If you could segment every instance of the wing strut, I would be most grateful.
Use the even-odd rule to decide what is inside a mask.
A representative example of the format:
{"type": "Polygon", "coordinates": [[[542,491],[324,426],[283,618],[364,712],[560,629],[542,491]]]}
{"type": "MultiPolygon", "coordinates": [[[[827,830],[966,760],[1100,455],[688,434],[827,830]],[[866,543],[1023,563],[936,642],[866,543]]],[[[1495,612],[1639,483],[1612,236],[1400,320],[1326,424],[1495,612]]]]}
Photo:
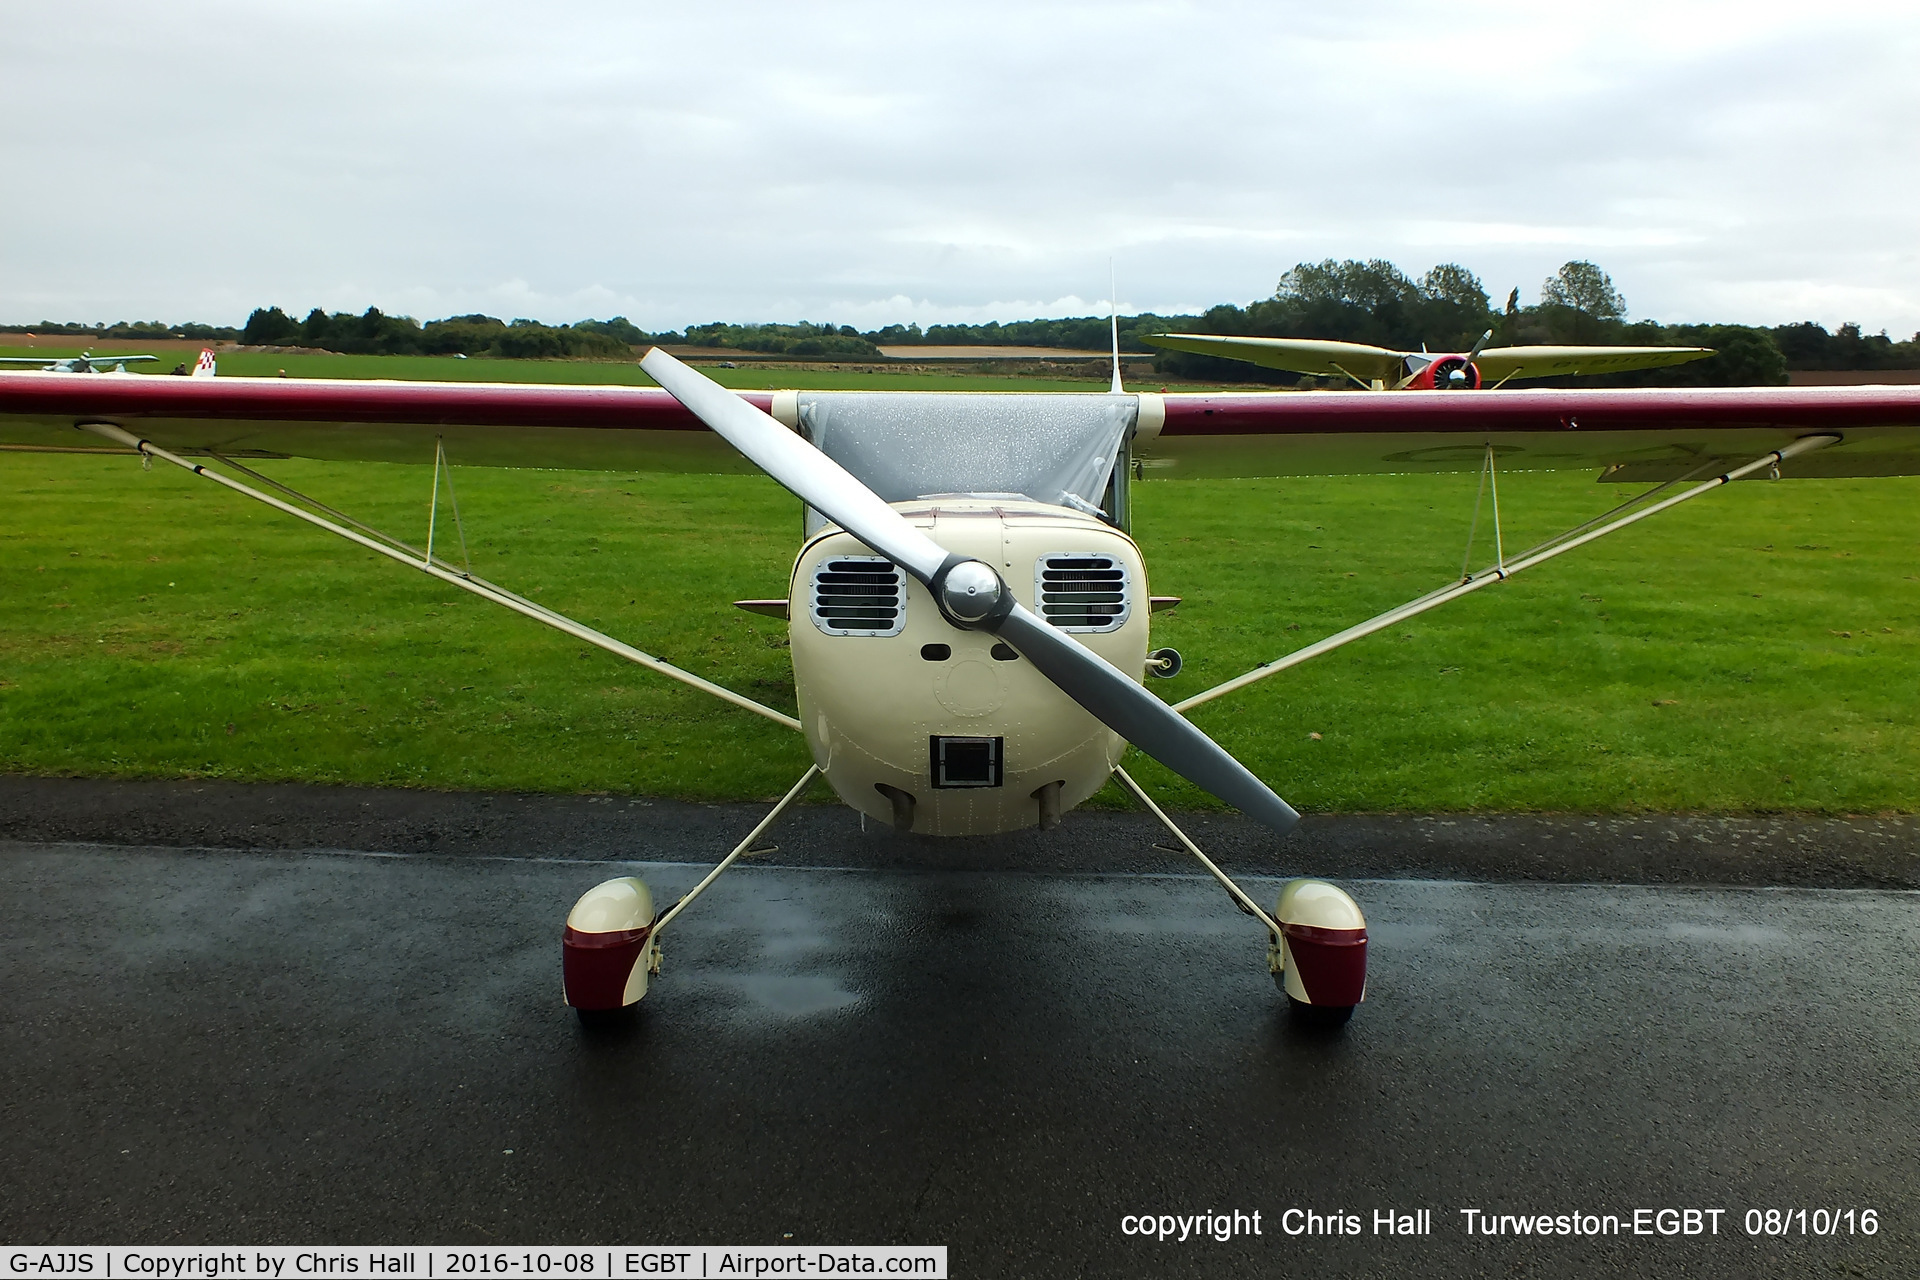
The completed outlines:
{"type": "MultiPolygon", "coordinates": [[[[1776,469],[1781,461],[1840,442],[1840,435],[1810,435],[1661,501],[1604,523],[1590,522],[1546,542],[1510,562],[1499,563],[1284,656],[1176,704],[1174,710],[1183,712],[1437,607],[1632,524],[1762,470],[1776,469]]],[[[1655,493],[1658,488],[1622,506],[1630,506],[1655,493]]]]}
{"type": "MultiPolygon", "coordinates": [[[[349,521],[365,533],[315,514],[179,456],[110,422],[81,422],[79,427],[140,452],[145,458],[159,458],[406,565],[621,657],[797,731],[802,728],[800,721],[628,645],[492,583],[463,572],[355,521],[349,521]]],[[[285,485],[267,480],[274,487],[301,501],[311,501],[285,485]]],[[[229,465],[265,481],[257,474],[228,461],[229,465]]]]}

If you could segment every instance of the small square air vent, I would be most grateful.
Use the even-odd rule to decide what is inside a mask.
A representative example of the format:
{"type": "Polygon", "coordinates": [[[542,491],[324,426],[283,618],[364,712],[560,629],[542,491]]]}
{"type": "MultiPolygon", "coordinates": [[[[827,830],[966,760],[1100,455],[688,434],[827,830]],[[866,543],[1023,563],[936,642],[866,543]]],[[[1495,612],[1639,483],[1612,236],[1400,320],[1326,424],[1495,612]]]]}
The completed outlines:
{"type": "Polygon", "coordinates": [[[893,636],[904,627],[906,595],[900,569],[881,557],[836,557],[821,562],[815,569],[812,584],[810,612],[815,625],[825,634],[855,636],[893,636]]]}
{"type": "Polygon", "coordinates": [[[929,739],[933,787],[940,789],[1002,786],[1004,778],[1004,737],[956,737],[934,736],[929,739]]]}
{"type": "Polygon", "coordinates": [[[1041,613],[1050,624],[1070,632],[1111,632],[1122,626],[1130,615],[1129,582],[1125,564],[1111,555],[1084,553],[1055,553],[1042,556],[1036,563],[1035,599],[1041,613]]]}

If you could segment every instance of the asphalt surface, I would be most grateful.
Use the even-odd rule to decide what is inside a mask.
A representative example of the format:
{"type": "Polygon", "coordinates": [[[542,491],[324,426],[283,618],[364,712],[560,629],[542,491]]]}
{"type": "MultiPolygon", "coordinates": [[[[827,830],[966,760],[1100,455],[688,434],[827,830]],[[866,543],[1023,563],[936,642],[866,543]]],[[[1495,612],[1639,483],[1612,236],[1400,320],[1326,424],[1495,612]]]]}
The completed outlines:
{"type": "MultiPolygon", "coordinates": [[[[614,796],[563,796],[190,781],[118,781],[0,776],[0,840],[290,850],[328,849],[594,859],[697,860],[714,858],[763,816],[768,805],[694,804],[614,796]]],[[[1182,814],[1179,818],[1220,861],[1236,869],[1282,875],[1529,881],[1920,889],[1920,819],[1897,815],[1840,818],[1538,815],[1507,816],[1311,815],[1284,841],[1236,814],[1182,814]]],[[[780,864],[904,869],[1179,872],[1192,869],[1185,855],[1154,849],[1168,838],[1147,814],[1079,809],[1059,830],[976,839],[899,838],[879,823],[863,830],[855,813],[836,803],[815,802],[790,810],[775,833],[780,864]]]]}
{"type": "MultiPolygon", "coordinates": [[[[913,868],[919,846],[821,820],[782,852],[797,865],[741,865],[667,934],[665,971],[635,1020],[611,1031],[583,1029],[558,1000],[558,928],[574,896],[631,864],[444,847],[424,854],[176,846],[0,842],[0,1134],[0,1241],[40,1243],[946,1243],[955,1275],[1913,1275],[1920,1270],[1920,897],[1909,891],[1354,880],[1373,932],[1370,999],[1342,1033],[1295,1026],[1264,970],[1263,940],[1207,880],[1160,870],[913,868]],[[1635,1209],[1723,1209],[1717,1236],[1468,1237],[1460,1209],[1500,1214],[1618,1214],[1630,1232],[1635,1209]],[[1161,1241],[1123,1234],[1123,1215],[1260,1211],[1262,1235],[1161,1241]],[[1360,1236],[1286,1235],[1287,1209],[1360,1218],[1360,1236]],[[1878,1233],[1814,1237],[1815,1210],[1876,1210],[1878,1233]],[[1748,1235],[1746,1211],[1804,1209],[1810,1234],[1748,1235]],[[1432,1236],[1373,1235],[1373,1213],[1431,1209],[1432,1236]]],[[[613,801],[634,842],[727,843],[735,812],[675,810],[667,824],[613,801]]],[[[679,860],[638,868],[669,899],[703,871],[679,860]]]]}

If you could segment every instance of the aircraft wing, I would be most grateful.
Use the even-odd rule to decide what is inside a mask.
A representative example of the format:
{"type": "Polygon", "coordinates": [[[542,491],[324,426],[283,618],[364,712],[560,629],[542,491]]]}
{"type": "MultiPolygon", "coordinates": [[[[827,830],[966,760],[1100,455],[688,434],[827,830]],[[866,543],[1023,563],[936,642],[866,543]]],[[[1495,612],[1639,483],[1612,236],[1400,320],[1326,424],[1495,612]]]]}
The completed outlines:
{"type": "MultiPolygon", "coordinates": [[[[1350,392],[1237,392],[1141,395],[1133,453],[1146,477],[1236,477],[1470,470],[1493,443],[1504,469],[1590,469],[1620,480],[1667,479],[1719,458],[1746,461],[1807,434],[1838,433],[1843,442],[1787,464],[1788,476],[1920,475],[1920,385],[1836,387],[1521,389],[1474,393],[1379,395],[1350,392]]],[[[754,467],[662,390],[640,387],[241,378],[85,378],[46,372],[0,373],[0,449],[117,453],[77,422],[108,421],[181,453],[426,463],[442,437],[451,458],[462,465],[754,473],[754,467]]],[[[775,392],[745,392],[742,399],[782,416],[775,392]]],[[[884,393],[804,393],[811,398],[884,393]]]]}
{"type": "Polygon", "coordinates": [[[1364,382],[1379,379],[1391,385],[1405,375],[1405,353],[1368,345],[1329,340],[1263,337],[1233,337],[1189,334],[1163,334],[1143,337],[1144,342],[1161,348],[1254,363],[1261,366],[1308,374],[1342,377],[1348,374],[1364,382]]]}
{"type": "Polygon", "coordinates": [[[1491,385],[1507,380],[1557,376],[1602,374],[1674,365],[1714,355],[1712,348],[1656,346],[1638,347],[1537,345],[1485,349],[1474,359],[1485,383],[1491,385]]]}
{"type": "Polygon", "coordinates": [[[48,366],[60,363],[83,360],[92,365],[119,364],[158,360],[157,356],[141,354],[137,355],[113,355],[74,357],[54,356],[0,357],[0,364],[14,364],[48,366]]]}
{"type": "Polygon", "coordinates": [[[1716,459],[1745,462],[1808,434],[1839,434],[1841,443],[1786,463],[1781,472],[1791,476],[1876,476],[1920,474],[1920,386],[1574,389],[1530,388],[1480,392],[1387,394],[1329,391],[1165,395],[1161,431],[1134,446],[1144,475],[1177,478],[1456,471],[1476,469],[1491,443],[1504,470],[1603,470],[1603,479],[1640,482],[1675,478],[1716,459]]]}
{"type": "MultiPolygon", "coordinates": [[[[0,373],[0,451],[122,452],[74,425],[85,420],[108,421],[181,454],[254,458],[297,457],[343,461],[431,462],[438,437],[459,464],[633,471],[756,472],[755,468],[663,390],[645,387],[248,378],[80,378],[58,372],[0,373]]],[[[773,393],[742,393],[751,404],[769,409],[773,393]]]]}

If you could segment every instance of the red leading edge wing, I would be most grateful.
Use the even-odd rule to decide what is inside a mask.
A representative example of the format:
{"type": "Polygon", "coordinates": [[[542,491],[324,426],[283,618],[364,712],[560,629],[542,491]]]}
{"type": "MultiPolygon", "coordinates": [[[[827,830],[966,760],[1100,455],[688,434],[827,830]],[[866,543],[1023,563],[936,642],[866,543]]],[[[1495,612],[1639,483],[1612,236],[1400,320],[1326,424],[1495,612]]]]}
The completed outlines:
{"type": "MultiPolygon", "coordinates": [[[[1667,479],[1719,458],[1747,460],[1809,433],[1839,434],[1843,443],[1787,464],[1790,476],[1920,475],[1920,386],[1857,387],[1580,390],[1540,389],[1420,394],[1309,392],[1186,394],[1145,397],[1137,455],[1147,475],[1182,477],[1450,471],[1476,468],[1491,442],[1505,469],[1593,469],[1619,480],[1667,479]]],[[[636,387],[93,375],[0,373],[0,449],[100,451],[100,438],[74,429],[78,421],[110,421],[178,452],[425,463],[438,436],[461,464],[644,471],[750,472],[755,469],[662,390],[636,387]]],[[[748,392],[742,398],[771,409],[776,393],[748,392]]]]}
{"type": "Polygon", "coordinates": [[[1135,446],[1145,474],[1170,477],[1245,476],[1454,471],[1476,468],[1491,443],[1504,469],[1604,470],[1604,478],[1639,482],[1673,478],[1717,459],[1747,461],[1807,434],[1837,434],[1843,442],[1783,465],[1783,474],[1803,476],[1870,476],[1920,474],[1920,386],[1589,389],[1543,389],[1395,394],[1348,392],[1166,394],[1164,423],[1157,436],[1135,446]]]}
{"type": "MultiPolygon", "coordinates": [[[[186,378],[48,373],[0,373],[0,450],[115,452],[97,437],[74,429],[78,421],[108,421],[176,452],[251,457],[297,457],[349,461],[427,462],[433,459],[435,438],[445,438],[450,456],[461,464],[638,471],[752,472],[756,469],[663,390],[642,387],[253,378],[186,378]]],[[[774,393],[748,393],[743,398],[766,410],[774,393]]]]}

